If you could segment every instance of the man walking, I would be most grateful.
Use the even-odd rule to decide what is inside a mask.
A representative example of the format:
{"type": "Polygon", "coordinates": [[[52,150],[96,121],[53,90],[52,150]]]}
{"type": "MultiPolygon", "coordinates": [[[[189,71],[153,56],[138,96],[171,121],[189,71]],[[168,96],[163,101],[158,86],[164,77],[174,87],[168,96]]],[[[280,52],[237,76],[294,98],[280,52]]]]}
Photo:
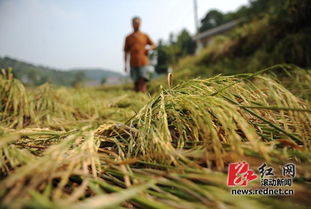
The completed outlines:
{"type": "Polygon", "coordinates": [[[130,75],[134,83],[134,87],[135,91],[140,92],[147,92],[147,83],[150,79],[150,74],[148,71],[148,63],[149,65],[148,54],[149,50],[152,50],[156,48],[153,42],[148,35],[140,31],[141,19],[138,17],[134,17],[132,20],[132,24],[134,32],[127,36],[125,40],[124,50],[125,72],[129,71],[128,70],[128,55],[130,55],[130,75]]]}

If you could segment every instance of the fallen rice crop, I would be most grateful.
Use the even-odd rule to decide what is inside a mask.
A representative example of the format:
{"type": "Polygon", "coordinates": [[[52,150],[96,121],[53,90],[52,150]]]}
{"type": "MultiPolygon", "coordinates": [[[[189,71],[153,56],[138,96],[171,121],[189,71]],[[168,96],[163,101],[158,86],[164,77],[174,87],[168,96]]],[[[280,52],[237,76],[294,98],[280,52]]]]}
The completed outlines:
{"type": "MultiPolygon", "coordinates": [[[[1,115],[0,126],[0,200],[2,208],[70,208],[75,209],[94,208],[262,208],[268,205],[272,208],[307,208],[310,203],[310,165],[311,111],[308,103],[285,88],[277,78],[256,73],[231,76],[217,76],[205,79],[196,79],[180,82],[176,85],[163,88],[152,96],[148,96],[125,91],[105,91],[105,89],[74,89],[54,87],[46,84],[34,89],[26,88],[11,76],[3,76],[0,80],[1,115]],[[294,183],[295,195],[284,198],[257,196],[232,196],[226,184],[226,174],[228,163],[244,160],[257,167],[264,161],[275,167],[291,161],[297,165],[297,175],[294,183]]],[[[11,74],[5,70],[6,75],[11,74]]]]}

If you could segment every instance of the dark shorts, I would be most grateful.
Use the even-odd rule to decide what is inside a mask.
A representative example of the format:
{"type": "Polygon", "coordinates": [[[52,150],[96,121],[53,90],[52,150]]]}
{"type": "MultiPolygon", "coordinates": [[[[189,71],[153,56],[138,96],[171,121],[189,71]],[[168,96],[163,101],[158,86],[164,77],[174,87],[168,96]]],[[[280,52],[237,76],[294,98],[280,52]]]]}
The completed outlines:
{"type": "Polygon", "coordinates": [[[138,81],[140,79],[144,79],[148,81],[151,79],[152,71],[152,66],[146,65],[147,66],[135,67],[131,67],[130,70],[130,75],[131,77],[134,82],[138,81]]]}

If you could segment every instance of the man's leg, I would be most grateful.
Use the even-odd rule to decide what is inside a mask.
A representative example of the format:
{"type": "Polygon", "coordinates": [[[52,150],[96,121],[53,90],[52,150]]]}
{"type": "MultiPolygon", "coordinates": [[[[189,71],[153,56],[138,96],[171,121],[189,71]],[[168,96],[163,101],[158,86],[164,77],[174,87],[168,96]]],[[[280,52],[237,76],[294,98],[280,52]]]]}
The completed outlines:
{"type": "Polygon", "coordinates": [[[139,82],[139,86],[138,84],[139,88],[139,91],[143,93],[147,92],[147,82],[144,78],[140,78],[138,82],[139,82]]]}
{"type": "Polygon", "coordinates": [[[141,86],[142,84],[141,88],[141,92],[146,93],[147,91],[147,81],[144,79],[142,79],[142,83],[141,86]]]}
{"type": "Polygon", "coordinates": [[[139,80],[137,81],[135,81],[134,84],[134,91],[139,92],[140,90],[140,84],[139,80]]]}
{"type": "Polygon", "coordinates": [[[138,78],[137,83],[138,81],[137,88],[138,90],[136,91],[144,93],[147,92],[147,85],[148,79],[144,78],[148,76],[147,74],[146,76],[147,71],[146,73],[146,68],[145,66],[141,66],[143,67],[135,68],[136,71],[135,72],[138,78]]]}
{"type": "Polygon", "coordinates": [[[134,91],[139,92],[139,84],[140,86],[139,81],[138,77],[139,75],[138,69],[139,70],[137,67],[131,67],[130,70],[130,76],[131,78],[134,82],[134,91]]]}

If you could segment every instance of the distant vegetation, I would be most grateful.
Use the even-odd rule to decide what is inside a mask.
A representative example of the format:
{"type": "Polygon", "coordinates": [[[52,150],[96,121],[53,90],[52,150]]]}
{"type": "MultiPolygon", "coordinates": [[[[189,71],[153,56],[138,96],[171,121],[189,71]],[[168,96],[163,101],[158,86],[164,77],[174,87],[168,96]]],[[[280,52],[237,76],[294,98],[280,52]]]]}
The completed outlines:
{"type": "Polygon", "coordinates": [[[100,84],[103,79],[107,80],[112,77],[122,79],[123,75],[119,73],[113,72],[108,70],[98,69],[75,69],[66,71],[62,70],[57,70],[52,68],[36,65],[31,64],[14,59],[8,57],[0,58],[0,68],[9,68],[9,67],[13,69],[14,76],[20,80],[25,84],[34,86],[43,84],[47,82],[58,85],[70,86],[74,86],[82,82],[90,81],[94,81],[100,84]]]}
{"type": "Polygon", "coordinates": [[[194,43],[187,32],[183,31],[175,36],[171,35],[170,40],[166,43],[161,42],[159,49],[158,65],[173,66],[177,75],[184,78],[202,76],[209,76],[217,74],[232,74],[244,72],[253,72],[259,69],[276,64],[283,63],[294,64],[300,67],[307,68],[311,68],[311,21],[311,1],[287,0],[252,0],[248,6],[243,6],[237,11],[224,14],[216,10],[210,10],[201,21],[200,31],[208,30],[230,21],[238,19],[241,24],[231,32],[215,37],[212,43],[197,56],[190,56],[195,53],[192,47],[194,43]]]}

